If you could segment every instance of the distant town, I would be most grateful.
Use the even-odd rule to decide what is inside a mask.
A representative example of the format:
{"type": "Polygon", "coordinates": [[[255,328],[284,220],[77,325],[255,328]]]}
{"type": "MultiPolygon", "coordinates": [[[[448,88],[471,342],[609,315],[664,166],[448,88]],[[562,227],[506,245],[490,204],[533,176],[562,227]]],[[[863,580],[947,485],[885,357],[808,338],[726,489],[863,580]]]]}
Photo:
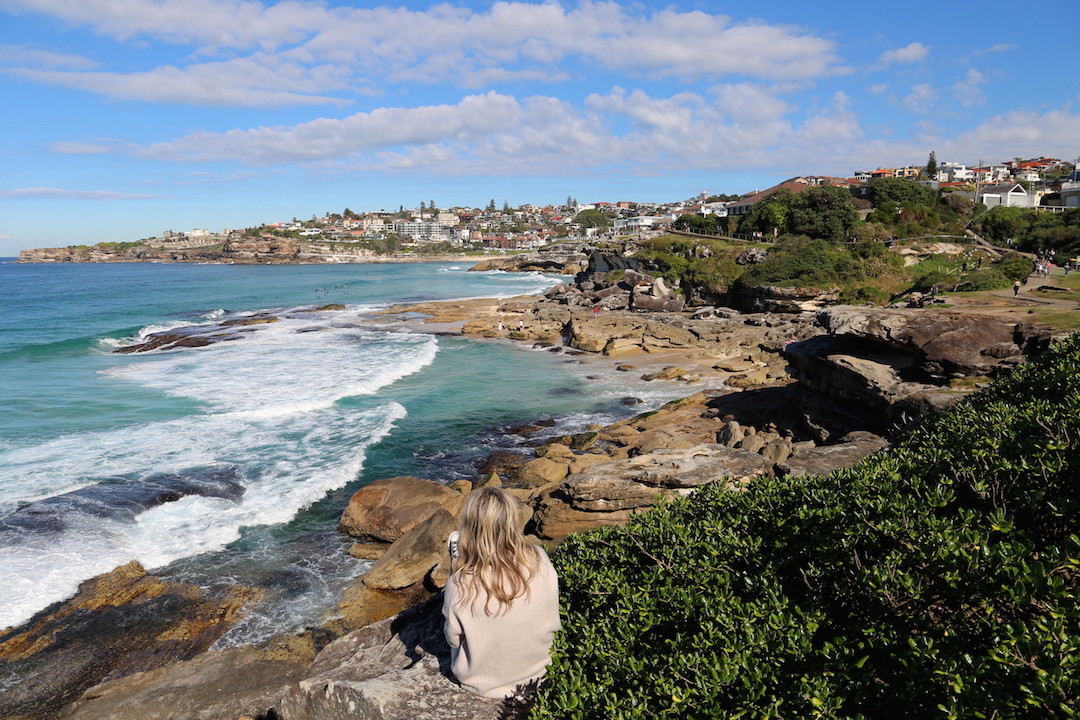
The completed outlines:
{"type": "Polygon", "coordinates": [[[808,186],[823,185],[849,188],[856,198],[865,192],[871,180],[881,178],[908,178],[932,188],[961,193],[986,206],[1035,207],[1057,210],[1080,206],[1080,183],[1074,163],[1043,157],[971,166],[949,161],[937,163],[933,155],[926,164],[855,172],[850,178],[805,175],[791,178],[774,186],[737,195],[712,195],[705,193],[683,201],[668,203],[627,201],[581,203],[569,196],[563,205],[497,205],[494,198],[483,208],[465,207],[440,208],[435,201],[421,201],[418,208],[356,212],[349,209],[303,220],[274,221],[252,229],[215,232],[208,230],[167,231],[141,243],[164,249],[191,249],[249,237],[280,236],[316,242],[360,244],[381,252],[405,251],[433,245],[449,248],[533,249],[562,237],[608,231],[620,234],[666,229],[683,214],[732,218],[729,227],[734,232],[738,217],[748,212],[753,205],[782,189],[797,193],[808,186]]]}

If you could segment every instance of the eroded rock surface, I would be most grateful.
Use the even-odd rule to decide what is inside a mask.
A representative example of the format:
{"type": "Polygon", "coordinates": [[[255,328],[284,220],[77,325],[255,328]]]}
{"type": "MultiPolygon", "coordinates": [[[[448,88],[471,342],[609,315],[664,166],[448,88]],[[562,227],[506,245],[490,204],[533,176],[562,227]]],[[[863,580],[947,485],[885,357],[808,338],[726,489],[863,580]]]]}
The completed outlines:
{"type": "Polygon", "coordinates": [[[166,582],[146,573],[140,564],[133,562],[83,583],[73,598],[46,608],[21,626],[0,634],[0,674],[22,678],[0,695],[0,717],[53,718],[61,707],[79,697],[86,689],[106,679],[152,670],[206,651],[211,644],[242,617],[243,609],[258,597],[258,590],[233,586],[220,586],[207,589],[187,584],[166,582]]]}
{"type": "Polygon", "coordinates": [[[461,689],[451,678],[449,667],[449,649],[442,632],[441,597],[427,603],[339,638],[320,652],[304,680],[289,688],[273,709],[281,720],[489,720],[508,717],[503,701],[482,698],[461,689]]]}

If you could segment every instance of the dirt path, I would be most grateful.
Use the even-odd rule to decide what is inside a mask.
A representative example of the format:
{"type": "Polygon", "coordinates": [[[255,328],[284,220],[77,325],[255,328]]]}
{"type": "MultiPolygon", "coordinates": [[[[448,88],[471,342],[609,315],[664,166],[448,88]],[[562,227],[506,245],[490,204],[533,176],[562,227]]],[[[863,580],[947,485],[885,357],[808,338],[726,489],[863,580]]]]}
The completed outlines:
{"type": "Polygon", "coordinates": [[[1080,329],[1080,304],[1074,282],[1064,285],[1062,281],[1066,276],[1059,270],[1049,277],[1031,275],[1015,296],[1011,289],[968,294],[946,295],[943,299],[958,311],[1014,317],[1018,320],[1038,322],[1066,331],[1080,329]]]}

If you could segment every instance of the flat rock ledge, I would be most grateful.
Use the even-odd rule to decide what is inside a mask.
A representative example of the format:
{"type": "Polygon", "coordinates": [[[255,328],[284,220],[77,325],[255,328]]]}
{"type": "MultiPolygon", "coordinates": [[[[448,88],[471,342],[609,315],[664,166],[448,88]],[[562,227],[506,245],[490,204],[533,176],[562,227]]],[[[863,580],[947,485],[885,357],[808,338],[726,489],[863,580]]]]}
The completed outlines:
{"type": "Polygon", "coordinates": [[[274,707],[274,713],[281,720],[493,720],[511,717],[507,702],[479,697],[461,689],[452,679],[449,669],[450,651],[442,632],[441,599],[436,599],[342,637],[330,644],[320,653],[303,680],[287,690],[274,707]]]}

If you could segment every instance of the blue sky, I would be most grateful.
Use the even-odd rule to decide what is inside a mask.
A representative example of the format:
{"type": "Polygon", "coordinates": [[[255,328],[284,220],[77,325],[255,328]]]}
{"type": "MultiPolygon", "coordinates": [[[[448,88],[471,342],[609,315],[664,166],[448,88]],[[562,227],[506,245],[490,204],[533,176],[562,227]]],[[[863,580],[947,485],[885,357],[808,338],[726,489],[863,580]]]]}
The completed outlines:
{"type": "Polygon", "coordinates": [[[799,174],[851,175],[855,170],[926,162],[927,156],[967,163],[1043,155],[1073,160],[1080,154],[1080,79],[1075,71],[1080,2],[1019,6],[1014,2],[742,2],[420,3],[368,5],[302,0],[0,0],[0,226],[0,256],[25,248],[139,239],[169,230],[236,228],[334,211],[392,209],[434,201],[438,206],[564,202],[569,194],[581,201],[674,201],[703,191],[741,194],[799,174]]]}

